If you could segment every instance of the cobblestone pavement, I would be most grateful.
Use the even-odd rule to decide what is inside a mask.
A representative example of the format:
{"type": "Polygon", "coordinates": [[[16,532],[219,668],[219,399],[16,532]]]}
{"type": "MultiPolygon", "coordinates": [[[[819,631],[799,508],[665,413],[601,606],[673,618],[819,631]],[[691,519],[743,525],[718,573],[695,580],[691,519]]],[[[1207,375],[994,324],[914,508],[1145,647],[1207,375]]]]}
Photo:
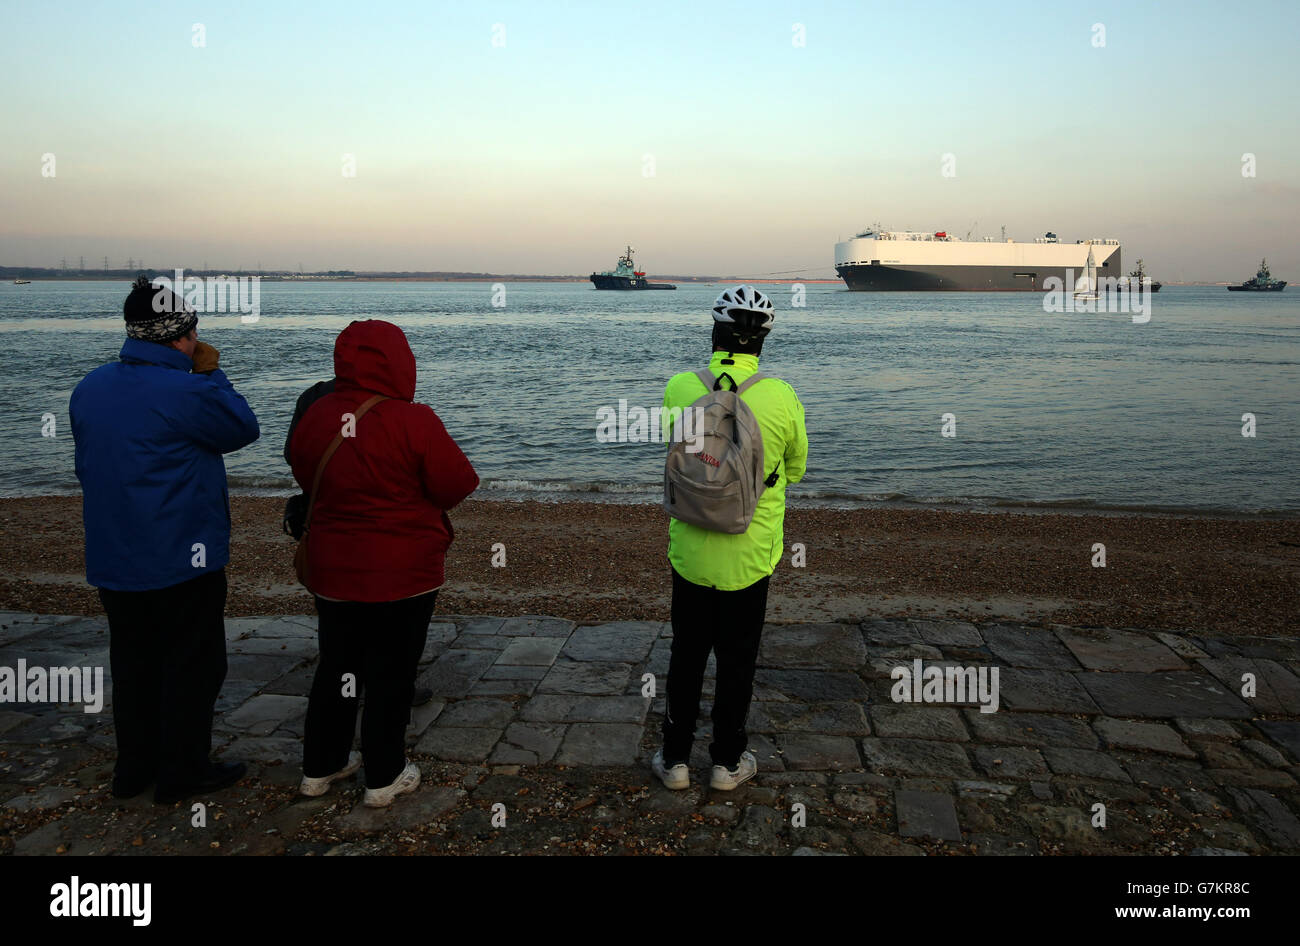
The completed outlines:
{"type": "MultiPolygon", "coordinates": [[[[107,792],[114,744],[110,702],[98,715],[71,704],[0,703],[0,851],[16,853],[270,853],[650,851],[684,853],[1296,853],[1300,847],[1300,643],[1291,638],[1230,638],[1198,634],[897,619],[835,624],[770,625],[765,629],[749,722],[760,776],[734,793],[707,789],[709,672],[690,790],[670,793],[650,777],[645,762],[656,748],[671,641],[668,624],[628,621],[583,627],[552,617],[435,616],[418,677],[436,698],[414,711],[408,739],[426,777],[418,791],[380,813],[360,807],[360,782],[351,780],[318,799],[296,797],[303,723],[316,655],[314,616],[227,619],[229,673],[216,710],[216,754],[250,762],[250,775],[240,785],[203,799],[202,819],[190,807],[114,800],[107,792]],[[922,667],[998,668],[1000,705],[987,714],[971,699],[960,705],[893,701],[891,672],[922,667]]],[[[102,666],[109,685],[105,619],[0,613],[0,667],[102,666]]]]}

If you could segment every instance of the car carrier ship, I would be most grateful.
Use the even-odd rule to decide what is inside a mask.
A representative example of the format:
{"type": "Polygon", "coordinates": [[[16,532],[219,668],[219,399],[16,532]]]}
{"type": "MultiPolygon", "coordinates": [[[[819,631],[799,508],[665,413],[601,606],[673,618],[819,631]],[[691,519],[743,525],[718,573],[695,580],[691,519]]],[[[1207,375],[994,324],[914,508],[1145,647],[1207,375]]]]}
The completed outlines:
{"type": "Polygon", "coordinates": [[[1090,250],[1094,256],[1098,280],[1122,277],[1120,241],[1110,238],[1062,243],[1052,231],[1031,242],[986,238],[982,240],[960,239],[943,231],[930,232],[882,230],[874,227],[835,245],[835,271],[851,291],[1043,291],[1046,278],[1055,277],[1067,288],[1086,271],[1090,250]]]}

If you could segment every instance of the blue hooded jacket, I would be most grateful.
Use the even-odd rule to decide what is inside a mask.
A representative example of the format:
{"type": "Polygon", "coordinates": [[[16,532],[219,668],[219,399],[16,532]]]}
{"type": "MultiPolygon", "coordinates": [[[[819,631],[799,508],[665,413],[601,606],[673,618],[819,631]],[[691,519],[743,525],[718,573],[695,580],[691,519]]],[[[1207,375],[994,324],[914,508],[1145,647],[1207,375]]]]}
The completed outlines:
{"type": "Polygon", "coordinates": [[[230,516],[223,454],[245,447],[259,437],[259,424],[252,410],[219,368],[207,374],[191,374],[191,357],[173,348],[144,340],[126,339],[118,361],[92,370],[76,387],[70,399],[70,418],[75,444],[75,468],[82,487],[88,583],[109,590],[136,591],[168,587],[224,567],[229,559],[230,516]]]}

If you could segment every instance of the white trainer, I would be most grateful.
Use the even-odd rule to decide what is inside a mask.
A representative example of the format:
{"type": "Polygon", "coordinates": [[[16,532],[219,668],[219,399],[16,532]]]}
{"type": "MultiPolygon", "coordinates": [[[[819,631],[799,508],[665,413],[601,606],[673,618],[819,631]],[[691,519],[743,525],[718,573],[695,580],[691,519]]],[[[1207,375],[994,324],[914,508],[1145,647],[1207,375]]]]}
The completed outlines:
{"type": "Polygon", "coordinates": [[[670,767],[667,766],[663,757],[663,750],[658,749],[650,762],[652,769],[667,789],[680,790],[688,788],[690,783],[689,767],[683,763],[677,763],[670,767]]]}
{"type": "Polygon", "coordinates": [[[741,756],[735,768],[730,770],[721,765],[713,765],[710,785],[712,789],[726,791],[733,790],[756,774],[757,770],[756,760],[752,753],[746,751],[741,756]]]}
{"type": "Polygon", "coordinates": [[[421,778],[420,770],[415,764],[408,761],[405,767],[392,784],[378,789],[366,788],[363,803],[366,807],[380,808],[389,806],[398,795],[411,792],[419,785],[421,778]]]}
{"type": "Polygon", "coordinates": [[[358,752],[354,751],[350,753],[348,761],[345,767],[330,775],[319,777],[310,777],[304,776],[300,784],[300,794],[313,797],[325,794],[333,782],[347,777],[358,771],[362,764],[362,755],[358,752]]]}

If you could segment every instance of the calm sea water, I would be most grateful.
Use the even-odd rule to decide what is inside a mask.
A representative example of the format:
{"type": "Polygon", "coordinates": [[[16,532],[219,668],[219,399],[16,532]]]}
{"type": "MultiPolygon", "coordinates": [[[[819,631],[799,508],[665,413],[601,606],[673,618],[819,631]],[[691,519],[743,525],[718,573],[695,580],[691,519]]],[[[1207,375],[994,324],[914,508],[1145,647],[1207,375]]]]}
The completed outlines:
{"type": "MultiPolygon", "coordinates": [[[[1135,325],[1128,314],[1047,314],[1037,294],[866,294],[809,284],[804,308],[792,308],[789,287],[770,286],[779,311],[763,357],[763,369],[791,381],[805,403],[811,443],[808,477],[791,495],[795,503],[862,505],[904,502],[1300,513],[1300,293],[1240,294],[1217,288],[1168,287],[1155,296],[1150,322],[1135,325]],[[941,437],[941,415],[956,415],[956,438],[941,437]],[[1241,436],[1245,412],[1258,419],[1255,438],[1241,436]]],[[[233,490],[286,493],[293,485],[280,454],[295,398],[309,384],[332,375],[332,339],[354,318],[383,318],[403,326],[418,359],[418,399],[433,405],[481,473],[484,497],[653,501],[658,498],[664,448],[653,444],[601,444],[596,439],[597,409],[620,401],[656,408],[671,373],[702,366],[709,356],[710,308],[719,285],[683,285],[677,292],[600,293],[586,284],[509,284],[504,308],[493,308],[490,283],[263,283],[260,322],[242,326],[236,314],[201,318],[199,336],[221,349],[223,366],[262,421],[262,440],[226,459],[233,490]]],[[[121,308],[128,286],[122,282],[41,282],[0,286],[0,496],[76,492],[67,408],[71,389],[87,371],[116,357],[123,338],[121,308]],[[41,437],[42,415],[56,416],[57,437],[41,437]]]]}

